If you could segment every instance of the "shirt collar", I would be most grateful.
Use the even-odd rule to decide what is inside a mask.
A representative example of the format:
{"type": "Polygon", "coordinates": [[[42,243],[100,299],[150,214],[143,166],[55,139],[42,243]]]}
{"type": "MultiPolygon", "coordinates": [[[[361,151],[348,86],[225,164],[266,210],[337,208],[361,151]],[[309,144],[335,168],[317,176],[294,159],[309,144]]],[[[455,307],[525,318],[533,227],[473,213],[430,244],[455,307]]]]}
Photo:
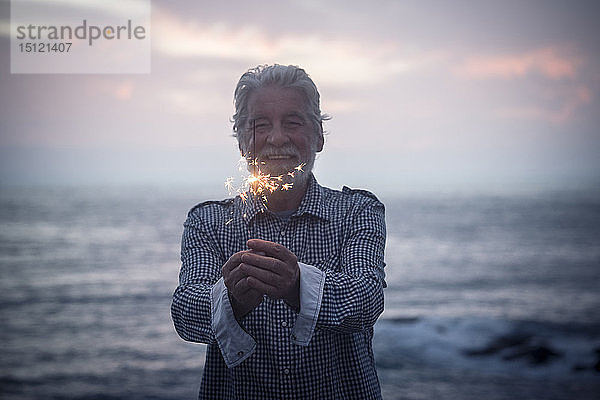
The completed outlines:
{"type": "MultiPolygon", "coordinates": [[[[312,173],[311,172],[309,179],[308,187],[304,197],[298,209],[291,217],[300,216],[304,214],[309,214],[326,220],[330,220],[329,213],[323,203],[324,196],[323,187],[319,185],[312,173]]],[[[267,208],[263,200],[260,196],[256,196],[249,192],[245,192],[249,195],[246,200],[243,200],[238,196],[237,200],[241,202],[240,206],[242,211],[242,215],[245,221],[249,222],[261,212],[265,212],[267,208]]]]}
{"type": "Polygon", "coordinates": [[[322,219],[329,220],[329,213],[324,204],[324,191],[323,187],[319,185],[313,174],[311,172],[310,176],[307,191],[297,211],[294,215],[300,216],[304,214],[310,214],[322,219]]]}
{"type": "Polygon", "coordinates": [[[253,220],[256,215],[267,210],[263,200],[260,196],[256,196],[249,190],[242,194],[246,196],[243,199],[242,196],[238,196],[235,200],[240,202],[240,208],[242,212],[242,217],[247,223],[253,220]]]}

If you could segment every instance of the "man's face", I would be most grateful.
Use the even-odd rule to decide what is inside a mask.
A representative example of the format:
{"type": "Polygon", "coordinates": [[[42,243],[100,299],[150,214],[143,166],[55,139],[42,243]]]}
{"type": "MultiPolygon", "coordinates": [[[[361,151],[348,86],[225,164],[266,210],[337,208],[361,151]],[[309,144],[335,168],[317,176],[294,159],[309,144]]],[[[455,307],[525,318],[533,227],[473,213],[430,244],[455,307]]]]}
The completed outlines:
{"type": "MultiPolygon", "coordinates": [[[[260,171],[271,176],[285,175],[299,165],[305,163],[303,176],[307,176],[314,164],[316,152],[321,151],[323,144],[322,136],[314,131],[314,127],[306,111],[306,102],[303,93],[297,89],[274,86],[269,86],[256,89],[248,98],[248,112],[249,116],[240,147],[245,156],[251,159],[258,158],[260,171]],[[255,131],[253,135],[253,123],[255,131]]],[[[252,165],[248,168],[252,172],[252,165]]]]}

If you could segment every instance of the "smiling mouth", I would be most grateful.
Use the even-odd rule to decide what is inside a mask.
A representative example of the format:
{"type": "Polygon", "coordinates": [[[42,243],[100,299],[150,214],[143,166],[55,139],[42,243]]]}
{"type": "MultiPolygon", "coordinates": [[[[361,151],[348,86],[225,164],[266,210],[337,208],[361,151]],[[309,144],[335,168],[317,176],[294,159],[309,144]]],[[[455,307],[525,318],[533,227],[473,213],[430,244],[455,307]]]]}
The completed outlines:
{"type": "Polygon", "coordinates": [[[267,159],[272,160],[286,160],[292,158],[290,155],[270,155],[272,156],[267,156],[267,159]]]}

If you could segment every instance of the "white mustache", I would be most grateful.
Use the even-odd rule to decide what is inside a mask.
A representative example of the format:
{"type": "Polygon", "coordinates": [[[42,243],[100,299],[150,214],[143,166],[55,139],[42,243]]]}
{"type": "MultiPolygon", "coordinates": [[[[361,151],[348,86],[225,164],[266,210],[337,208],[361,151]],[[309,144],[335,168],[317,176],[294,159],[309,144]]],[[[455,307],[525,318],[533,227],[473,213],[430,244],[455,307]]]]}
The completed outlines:
{"type": "Polygon", "coordinates": [[[258,155],[258,159],[263,159],[276,156],[293,158],[293,157],[297,158],[301,157],[298,151],[294,146],[288,145],[280,148],[274,147],[264,147],[258,155]]]}

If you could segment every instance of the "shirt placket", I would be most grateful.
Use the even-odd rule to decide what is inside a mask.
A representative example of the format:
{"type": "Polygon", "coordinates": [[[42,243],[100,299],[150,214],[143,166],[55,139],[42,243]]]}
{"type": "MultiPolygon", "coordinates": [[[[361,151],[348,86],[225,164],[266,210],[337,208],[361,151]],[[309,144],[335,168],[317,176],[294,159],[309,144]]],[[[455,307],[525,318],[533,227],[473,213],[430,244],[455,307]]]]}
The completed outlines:
{"type": "MultiPolygon", "coordinates": [[[[279,337],[284,339],[279,341],[278,344],[280,357],[279,358],[280,363],[278,370],[280,377],[280,394],[282,399],[294,399],[294,378],[297,367],[295,363],[297,359],[296,354],[298,350],[292,343],[291,338],[292,330],[294,323],[294,317],[293,313],[283,301],[280,301],[279,305],[281,313],[277,313],[280,315],[279,330],[279,337]]],[[[278,238],[274,241],[281,244],[296,254],[300,249],[296,249],[296,244],[294,240],[294,222],[292,218],[285,221],[280,221],[278,228],[278,238]]]]}

